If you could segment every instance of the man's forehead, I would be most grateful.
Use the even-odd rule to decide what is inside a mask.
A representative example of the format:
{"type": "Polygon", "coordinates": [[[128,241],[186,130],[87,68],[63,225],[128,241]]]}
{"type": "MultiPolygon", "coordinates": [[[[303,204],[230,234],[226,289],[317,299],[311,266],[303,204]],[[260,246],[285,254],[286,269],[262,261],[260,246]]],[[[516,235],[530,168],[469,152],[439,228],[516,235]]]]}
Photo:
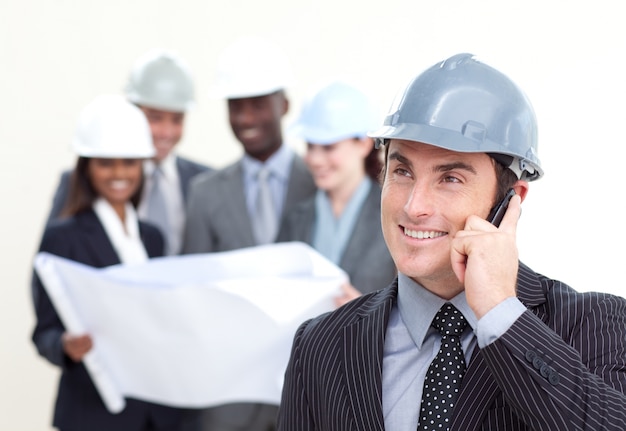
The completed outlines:
{"type": "Polygon", "coordinates": [[[404,152],[408,154],[418,152],[421,154],[431,154],[441,156],[449,156],[451,157],[456,156],[464,158],[474,154],[483,154],[481,153],[466,153],[454,151],[434,145],[422,142],[391,139],[388,145],[388,152],[404,152]]]}
{"type": "Polygon", "coordinates": [[[400,160],[407,163],[412,163],[425,158],[432,158],[435,163],[440,165],[461,162],[469,164],[473,164],[474,162],[481,163],[480,160],[492,160],[487,153],[480,153],[458,152],[421,142],[402,140],[392,140],[386,145],[386,160],[400,160]]]}

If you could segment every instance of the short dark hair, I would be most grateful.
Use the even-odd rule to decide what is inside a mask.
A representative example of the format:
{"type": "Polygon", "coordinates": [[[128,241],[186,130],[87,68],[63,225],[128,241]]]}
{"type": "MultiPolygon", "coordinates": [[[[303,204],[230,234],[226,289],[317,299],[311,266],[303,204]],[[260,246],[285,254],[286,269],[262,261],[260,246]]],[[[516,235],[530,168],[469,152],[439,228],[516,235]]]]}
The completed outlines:
{"type": "Polygon", "coordinates": [[[377,147],[373,145],[372,148],[367,156],[364,161],[365,165],[365,171],[368,176],[372,179],[376,181],[381,182],[381,173],[384,167],[383,161],[381,157],[381,151],[377,147]]]}

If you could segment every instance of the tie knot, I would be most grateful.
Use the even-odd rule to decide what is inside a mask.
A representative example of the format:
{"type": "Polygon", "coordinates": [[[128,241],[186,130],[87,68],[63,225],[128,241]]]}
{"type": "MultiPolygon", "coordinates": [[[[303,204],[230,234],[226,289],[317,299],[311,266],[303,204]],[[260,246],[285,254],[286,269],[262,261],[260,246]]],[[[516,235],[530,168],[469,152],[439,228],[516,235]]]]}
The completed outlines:
{"type": "Polygon", "coordinates": [[[162,168],[159,166],[155,166],[151,176],[153,179],[157,179],[159,180],[163,178],[164,177],[164,173],[162,168]]]}
{"type": "Polygon", "coordinates": [[[440,309],[433,320],[432,325],[442,336],[459,336],[463,331],[467,325],[467,321],[463,315],[455,306],[450,303],[446,303],[440,309]]]}
{"type": "Polygon", "coordinates": [[[270,176],[271,174],[271,172],[269,168],[265,166],[262,166],[258,172],[257,175],[257,177],[259,181],[263,181],[267,180],[270,176]]]}

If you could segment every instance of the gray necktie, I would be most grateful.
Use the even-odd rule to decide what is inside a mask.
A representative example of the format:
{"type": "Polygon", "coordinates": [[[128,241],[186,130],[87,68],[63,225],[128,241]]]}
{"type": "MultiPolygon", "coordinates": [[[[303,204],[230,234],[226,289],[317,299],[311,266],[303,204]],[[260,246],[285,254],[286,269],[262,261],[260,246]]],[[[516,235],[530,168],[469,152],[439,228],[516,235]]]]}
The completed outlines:
{"type": "Polygon", "coordinates": [[[258,184],[258,193],[255,207],[256,211],[252,218],[253,230],[258,244],[265,244],[272,243],[275,239],[277,227],[277,220],[276,211],[269,185],[269,180],[271,173],[267,167],[263,166],[259,171],[257,176],[258,184]]]}
{"type": "Polygon", "coordinates": [[[433,320],[432,325],[440,334],[442,338],[440,350],[430,365],[425,378],[419,421],[417,431],[448,430],[453,411],[466,367],[464,356],[460,340],[463,331],[467,325],[467,321],[461,312],[452,304],[446,303],[441,308],[433,320]]]}
{"type": "Polygon", "coordinates": [[[163,181],[165,180],[163,172],[159,167],[156,167],[152,175],[152,183],[150,192],[148,198],[147,215],[146,220],[157,226],[161,232],[166,242],[166,251],[168,248],[168,236],[170,231],[167,212],[167,207],[165,197],[163,191],[163,181]]]}

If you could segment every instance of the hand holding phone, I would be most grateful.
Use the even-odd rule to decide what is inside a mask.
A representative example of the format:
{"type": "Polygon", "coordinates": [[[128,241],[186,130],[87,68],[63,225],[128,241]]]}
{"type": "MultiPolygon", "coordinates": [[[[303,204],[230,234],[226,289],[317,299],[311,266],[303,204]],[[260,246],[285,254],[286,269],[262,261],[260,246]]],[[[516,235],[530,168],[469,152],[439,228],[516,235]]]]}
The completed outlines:
{"type": "Polygon", "coordinates": [[[498,227],[500,224],[508,207],[511,198],[516,194],[514,189],[510,188],[507,192],[503,199],[495,206],[492,209],[487,219],[490,222],[495,226],[498,227]]]}

